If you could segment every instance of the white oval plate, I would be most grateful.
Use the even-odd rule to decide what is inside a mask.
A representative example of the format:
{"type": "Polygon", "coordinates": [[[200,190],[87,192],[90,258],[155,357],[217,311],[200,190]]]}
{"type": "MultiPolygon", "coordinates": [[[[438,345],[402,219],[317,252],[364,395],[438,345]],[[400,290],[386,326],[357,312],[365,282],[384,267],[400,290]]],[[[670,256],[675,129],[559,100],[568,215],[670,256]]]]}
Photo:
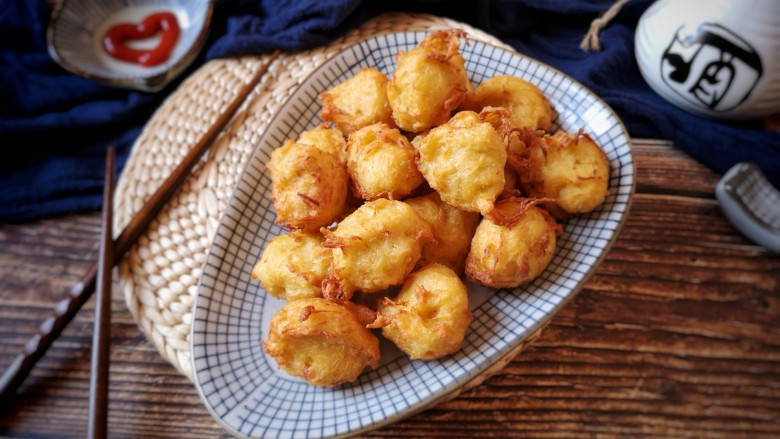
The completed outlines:
{"type": "Polygon", "coordinates": [[[335,389],[316,388],[279,370],[274,359],[262,352],[261,341],[266,339],[270,318],[283,302],[270,296],[249,276],[270,238],[286,232],[274,222],[276,215],[270,198],[271,182],[264,169],[270,153],[284,141],[320,124],[318,94],[354,75],[362,67],[373,66],[389,76],[395,68],[395,53],[415,47],[427,34],[421,31],[381,35],[362,41],[332,57],[307,78],[289,99],[264,133],[237,186],[223,217],[201,277],[192,326],[192,354],[195,383],[208,410],[227,430],[240,437],[325,437],[355,434],[389,424],[431,406],[484,373],[554,315],[582,287],[615,238],[625,218],[634,189],[634,166],[629,139],[620,120],[604,102],[567,75],[526,57],[488,44],[470,40],[461,46],[470,79],[475,85],[496,74],[514,75],[536,84],[548,97],[556,114],[554,126],[573,133],[582,128],[604,149],[611,165],[608,199],[597,211],[565,221],[554,259],[544,273],[531,284],[514,290],[494,290],[469,284],[470,302],[474,318],[460,352],[439,361],[412,361],[384,342],[382,348],[383,358],[378,369],[364,372],[355,383],[335,389]]]}

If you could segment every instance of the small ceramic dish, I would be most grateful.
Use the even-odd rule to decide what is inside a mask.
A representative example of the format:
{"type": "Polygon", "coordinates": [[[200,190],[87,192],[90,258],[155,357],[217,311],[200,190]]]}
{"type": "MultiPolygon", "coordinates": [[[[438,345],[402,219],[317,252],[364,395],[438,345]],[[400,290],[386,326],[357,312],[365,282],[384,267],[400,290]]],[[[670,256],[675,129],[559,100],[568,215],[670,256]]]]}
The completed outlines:
{"type": "Polygon", "coordinates": [[[591,213],[570,218],[565,222],[555,255],[546,272],[529,285],[518,288],[494,290],[469,283],[469,304],[474,317],[461,351],[437,361],[412,361],[384,339],[380,344],[382,359],[377,369],[364,372],[354,383],[333,389],[314,387],[279,370],[276,361],[262,351],[261,340],[266,340],[271,317],[285,303],[268,295],[250,274],[270,239],[286,231],[275,223],[276,215],[271,198],[271,181],[265,169],[270,153],[285,141],[320,124],[318,95],[355,74],[362,67],[375,67],[387,75],[394,72],[397,52],[410,50],[428,35],[424,32],[405,32],[379,35],[350,46],[321,65],[292,94],[263,133],[224,212],[201,276],[193,317],[191,339],[194,381],[207,409],[221,425],[238,437],[335,437],[359,434],[399,420],[454,396],[465,387],[479,382],[508,362],[581,289],[617,237],[627,213],[634,188],[634,164],[629,138],[620,120],[604,102],[567,75],[534,60],[486,43],[470,40],[461,46],[469,78],[474,85],[498,74],[513,75],[535,83],[547,95],[556,114],[553,127],[574,133],[581,128],[602,146],[610,162],[609,195],[601,207],[591,213]]]}
{"type": "Polygon", "coordinates": [[[213,10],[213,1],[207,0],[114,0],[95,1],[87,0],[62,0],[51,17],[47,34],[48,51],[55,61],[67,70],[105,85],[153,92],[160,90],[183,71],[193,61],[205,42],[213,10]],[[166,37],[165,24],[155,23],[154,29],[143,28],[143,22],[155,13],[167,12],[173,14],[178,25],[179,32],[169,53],[163,56],[164,60],[156,65],[146,66],[114,58],[103,45],[108,33],[119,26],[137,28],[138,32],[125,34],[118,46],[122,49],[128,49],[143,53],[153,53],[160,50],[166,37]]]}
{"type": "Polygon", "coordinates": [[[771,184],[758,166],[753,163],[743,162],[735,165],[721,178],[716,188],[716,196],[727,219],[744,235],[755,243],[780,254],[780,192],[771,184]]]}

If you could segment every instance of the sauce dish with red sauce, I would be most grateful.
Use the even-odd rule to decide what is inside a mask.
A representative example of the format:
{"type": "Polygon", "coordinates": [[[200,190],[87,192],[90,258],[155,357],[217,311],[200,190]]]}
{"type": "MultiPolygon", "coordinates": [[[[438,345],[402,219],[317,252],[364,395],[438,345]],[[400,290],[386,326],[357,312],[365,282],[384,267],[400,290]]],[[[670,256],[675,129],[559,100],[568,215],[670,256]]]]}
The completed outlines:
{"type": "Polygon", "coordinates": [[[153,92],[161,90],[193,61],[205,42],[213,10],[213,2],[206,0],[157,0],[135,1],[131,5],[119,0],[96,1],[92,0],[63,0],[54,11],[47,31],[47,40],[49,51],[54,60],[68,71],[88,78],[105,85],[153,92]]]}

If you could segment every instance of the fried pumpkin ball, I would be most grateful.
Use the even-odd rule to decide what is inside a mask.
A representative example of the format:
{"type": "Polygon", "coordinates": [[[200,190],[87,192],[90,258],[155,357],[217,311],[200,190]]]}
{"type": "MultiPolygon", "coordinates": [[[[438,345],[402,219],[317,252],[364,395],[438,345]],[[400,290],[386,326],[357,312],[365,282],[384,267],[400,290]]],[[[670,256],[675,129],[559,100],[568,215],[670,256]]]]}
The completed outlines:
{"type": "Polygon", "coordinates": [[[415,209],[418,215],[431,225],[436,243],[428,243],[423,246],[421,258],[419,264],[423,266],[432,263],[439,263],[448,267],[458,274],[463,273],[466,257],[470,247],[471,240],[480,221],[480,215],[475,212],[469,212],[452,206],[442,201],[437,192],[433,192],[424,196],[408,199],[404,201],[415,209]]]}
{"type": "Polygon", "coordinates": [[[311,233],[294,231],[289,233],[277,236],[269,241],[260,259],[253,268],[251,277],[258,280],[266,291],[274,297],[292,300],[301,298],[322,297],[321,285],[329,270],[331,261],[331,252],[322,246],[324,239],[320,233],[311,233]]]}
{"type": "Polygon", "coordinates": [[[552,198],[554,202],[547,203],[545,207],[556,217],[561,218],[574,214],[592,211],[602,203],[608,194],[609,162],[603,150],[586,134],[581,131],[576,134],[558,132],[552,136],[546,135],[541,137],[536,133],[529,133],[528,147],[522,158],[510,160],[519,175],[521,187],[528,196],[552,198]]]}
{"type": "Polygon", "coordinates": [[[468,305],[467,288],[455,272],[441,264],[430,264],[411,274],[394,300],[386,298],[379,305],[377,322],[371,327],[383,325],[382,334],[412,359],[433,360],[457,352],[460,348],[472,318],[468,305]]]}
{"type": "Polygon", "coordinates": [[[397,58],[397,66],[387,87],[387,94],[392,110],[392,117],[399,128],[412,132],[419,132],[443,123],[449,119],[452,111],[459,106],[471,88],[465,69],[465,60],[459,51],[460,38],[467,36],[463,30],[435,31],[408,52],[399,52],[397,58]]]}
{"type": "Polygon", "coordinates": [[[548,213],[535,205],[544,200],[535,200],[512,198],[500,201],[491,215],[482,219],[472,239],[470,251],[467,257],[465,271],[468,279],[489,287],[500,288],[513,288],[530,282],[544,271],[553,257],[556,246],[556,235],[561,232],[560,227],[548,213]]]}
{"type": "Polygon", "coordinates": [[[375,123],[383,122],[387,124],[393,125],[392,111],[387,96],[388,78],[376,68],[363,68],[357,74],[319,96],[322,106],[321,118],[326,121],[331,121],[340,131],[346,135],[350,132],[375,123]]]}
{"type": "Polygon", "coordinates": [[[550,104],[541,90],[533,84],[516,77],[505,75],[500,75],[489,78],[482,83],[472,92],[468,94],[461,108],[466,110],[479,111],[485,107],[504,107],[510,109],[510,116],[513,124],[519,128],[526,128],[532,130],[551,130],[553,113],[550,104]]]}
{"type": "MultiPolygon", "coordinates": [[[[504,141],[506,146],[507,154],[507,161],[512,154],[519,158],[525,150],[526,146],[525,141],[525,130],[517,128],[511,119],[509,110],[503,107],[483,107],[479,113],[480,119],[491,124],[504,141]]],[[[518,177],[508,161],[504,168],[504,177],[505,181],[503,193],[512,194],[518,195],[518,177]]]]}
{"type": "Polygon", "coordinates": [[[267,165],[272,181],[272,200],[277,213],[277,223],[289,229],[297,229],[313,232],[324,226],[330,225],[343,209],[348,191],[348,173],[335,157],[314,146],[287,141],[285,145],[273,151],[267,165]]]}
{"type": "Polygon", "coordinates": [[[301,377],[311,384],[317,386],[332,387],[354,381],[367,366],[376,367],[380,357],[378,340],[347,307],[321,298],[290,300],[272,317],[267,341],[263,342],[264,351],[275,359],[279,367],[290,375],[301,377]]]}
{"type": "Polygon", "coordinates": [[[418,153],[418,168],[432,188],[437,191],[445,202],[464,210],[486,214],[493,208],[494,201],[504,187],[504,170],[507,156],[505,143],[490,123],[483,121],[475,112],[465,111],[456,114],[446,123],[430,130],[427,134],[417,136],[412,142],[418,153]]]}
{"type": "Polygon", "coordinates": [[[401,199],[407,196],[425,180],[417,168],[416,161],[416,153],[410,142],[398,130],[383,123],[377,123],[353,132],[349,135],[347,168],[351,177],[355,194],[366,200],[373,200],[378,198],[401,199]]]}
{"type": "Polygon", "coordinates": [[[403,202],[385,199],[379,199],[366,203],[339,223],[334,231],[322,229],[326,239],[325,246],[331,248],[333,257],[331,272],[322,285],[325,298],[338,301],[349,300],[355,291],[376,292],[401,283],[415,267],[421,255],[422,247],[425,243],[434,241],[430,225],[417,214],[412,207],[403,202]]]}
{"type": "Polygon", "coordinates": [[[328,127],[323,124],[313,129],[305,131],[298,135],[297,143],[303,144],[307,144],[315,146],[319,149],[332,155],[337,158],[342,165],[346,166],[346,159],[347,155],[346,148],[346,141],[341,132],[337,129],[328,127]]]}

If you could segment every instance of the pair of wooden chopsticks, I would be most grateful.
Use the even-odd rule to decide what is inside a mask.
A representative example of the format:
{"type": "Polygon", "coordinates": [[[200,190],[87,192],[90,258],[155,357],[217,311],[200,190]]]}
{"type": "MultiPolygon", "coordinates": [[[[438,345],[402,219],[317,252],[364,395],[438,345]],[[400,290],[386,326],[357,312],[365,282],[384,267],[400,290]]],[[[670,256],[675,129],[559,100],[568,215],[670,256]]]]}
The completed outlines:
{"type": "MultiPolygon", "coordinates": [[[[208,149],[268,69],[280,52],[277,51],[270,55],[269,59],[239,91],[233,100],[212,126],[183,159],[158,189],[146,202],[140,211],[135,215],[116,240],[112,241],[113,253],[103,261],[112,267],[117,264],[159,212],[189,174],[193,166],[208,149]]],[[[0,408],[7,409],[16,392],[37,362],[42,357],[87,300],[95,289],[97,274],[100,263],[97,259],[88,271],[75,286],[68,291],[66,298],[56,305],[53,314],[42,323],[37,334],[26,343],[21,354],[17,356],[0,379],[0,408]]]]}
{"type": "Polygon", "coordinates": [[[114,243],[112,238],[113,224],[113,194],[115,150],[112,145],[107,151],[103,199],[102,222],[98,263],[97,284],[91,365],[89,409],[88,438],[93,439],[107,438],[108,397],[110,342],[110,312],[112,281],[112,273],[114,258],[114,243]]]}

